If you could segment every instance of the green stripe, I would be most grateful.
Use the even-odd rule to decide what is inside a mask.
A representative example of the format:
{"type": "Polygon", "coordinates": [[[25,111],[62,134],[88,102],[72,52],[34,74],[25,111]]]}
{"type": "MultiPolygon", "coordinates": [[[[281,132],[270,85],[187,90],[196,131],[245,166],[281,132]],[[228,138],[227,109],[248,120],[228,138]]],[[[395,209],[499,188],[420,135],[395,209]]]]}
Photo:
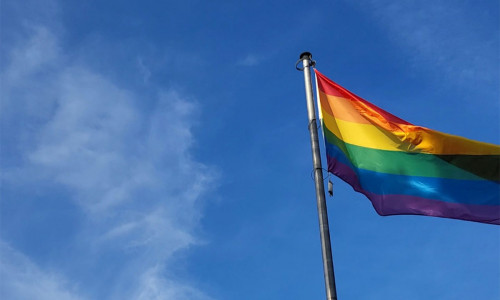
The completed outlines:
{"type": "Polygon", "coordinates": [[[337,137],[324,126],[323,126],[326,142],[339,147],[357,168],[384,173],[412,176],[419,176],[471,180],[484,180],[499,181],[499,166],[500,157],[497,155],[480,156],[468,155],[438,155],[423,153],[414,153],[384,150],[367,148],[346,143],[337,137]]]}
{"type": "Polygon", "coordinates": [[[497,182],[500,182],[500,155],[434,155],[437,157],[446,162],[455,166],[456,167],[485,179],[497,182]]]}

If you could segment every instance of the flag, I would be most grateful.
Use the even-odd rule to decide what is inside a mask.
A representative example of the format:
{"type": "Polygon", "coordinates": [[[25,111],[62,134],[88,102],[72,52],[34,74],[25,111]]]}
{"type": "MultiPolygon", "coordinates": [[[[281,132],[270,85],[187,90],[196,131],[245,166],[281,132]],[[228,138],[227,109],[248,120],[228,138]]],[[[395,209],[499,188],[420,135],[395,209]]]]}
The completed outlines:
{"type": "Polygon", "coordinates": [[[349,184],[357,191],[369,198],[378,214],[383,215],[396,215],[403,214],[431,216],[466,220],[500,225],[500,146],[476,141],[414,125],[389,113],[345,89],[315,70],[319,112],[325,140],[328,170],[349,184]]]}

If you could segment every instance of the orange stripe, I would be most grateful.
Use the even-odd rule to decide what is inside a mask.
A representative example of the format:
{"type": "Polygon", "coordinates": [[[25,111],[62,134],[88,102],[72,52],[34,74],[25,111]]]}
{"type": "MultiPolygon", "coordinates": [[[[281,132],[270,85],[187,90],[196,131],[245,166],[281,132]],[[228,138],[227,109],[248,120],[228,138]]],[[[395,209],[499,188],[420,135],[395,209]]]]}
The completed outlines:
{"type": "MultiPolygon", "coordinates": [[[[333,116],[323,107],[323,120],[326,126],[341,139],[348,143],[368,148],[398,151],[430,153],[435,154],[457,154],[480,155],[500,155],[500,147],[496,145],[472,140],[457,136],[444,133],[423,127],[419,126],[402,124],[395,124],[386,120],[380,127],[381,120],[364,115],[358,117],[365,118],[371,122],[362,123],[346,120],[350,115],[342,115],[342,117],[333,116]]],[[[338,111],[336,107],[334,111],[338,111]]]]}
{"type": "Polygon", "coordinates": [[[417,147],[422,147],[426,153],[443,154],[458,154],[481,155],[500,155],[500,147],[496,145],[472,140],[458,136],[444,133],[423,127],[411,125],[400,125],[402,130],[399,132],[392,132],[404,141],[407,141],[417,147]]]}
{"type": "Polygon", "coordinates": [[[329,95],[319,90],[319,96],[322,108],[327,113],[339,119],[352,122],[364,124],[368,124],[370,123],[367,119],[363,118],[360,114],[352,104],[351,101],[345,98],[329,95]]]}

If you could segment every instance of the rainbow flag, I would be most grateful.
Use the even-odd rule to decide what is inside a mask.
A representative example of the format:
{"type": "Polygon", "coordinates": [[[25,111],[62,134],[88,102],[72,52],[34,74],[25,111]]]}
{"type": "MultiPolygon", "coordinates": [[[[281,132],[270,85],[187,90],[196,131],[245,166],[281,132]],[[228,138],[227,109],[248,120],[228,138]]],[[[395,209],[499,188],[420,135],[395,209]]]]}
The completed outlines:
{"type": "Polygon", "coordinates": [[[369,198],[378,214],[385,215],[412,214],[459,219],[500,225],[500,146],[476,141],[414,125],[391,114],[359,97],[330,80],[315,69],[318,102],[326,146],[328,170],[349,184],[357,191],[369,198]]]}

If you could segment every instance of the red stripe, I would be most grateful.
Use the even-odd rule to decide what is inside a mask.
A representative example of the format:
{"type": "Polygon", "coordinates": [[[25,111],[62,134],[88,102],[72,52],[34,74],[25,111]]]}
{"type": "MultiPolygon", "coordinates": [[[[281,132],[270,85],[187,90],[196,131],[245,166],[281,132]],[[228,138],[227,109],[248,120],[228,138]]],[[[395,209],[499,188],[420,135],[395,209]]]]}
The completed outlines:
{"type": "Polygon", "coordinates": [[[412,125],[412,124],[404,120],[399,118],[384,110],[376,106],[356,95],[332,81],[328,78],[315,69],[315,73],[317,77],[318,87],[320,90],[329,95],[345,98],[354,101],[359,102],[362,106],[367,107],[372,110],[376,112],[382,116],[390,122],[401,124],[412,125]]]}

